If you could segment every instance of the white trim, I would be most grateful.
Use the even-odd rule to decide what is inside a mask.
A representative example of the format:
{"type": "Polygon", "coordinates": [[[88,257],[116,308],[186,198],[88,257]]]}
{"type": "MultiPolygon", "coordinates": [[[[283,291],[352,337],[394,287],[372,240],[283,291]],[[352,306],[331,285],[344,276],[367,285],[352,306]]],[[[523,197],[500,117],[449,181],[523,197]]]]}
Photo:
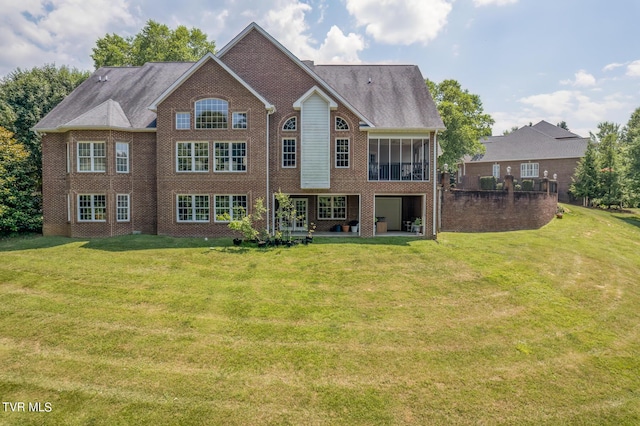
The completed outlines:
{"type": "Polygon", "coordinates": [[[316,216],[317,220],[322,221],[348,220],[348,195],[343,195],[317,194],[316,203],[316,216]],[[331,216],[330,218],[320,218],[320,198],[330,198],[331,200],[330,206],[331,216]],[[345,217],[335,217],[334,212],[335,212],[334,201],[336,197],[344,197],[344,203],[345,217]]]}
{"type": "Polygon", "coordinates": [[[132,221],[131,220],[131,213],[130,194],[125,194],[119,193],[117,194],[116,195],[116,222],[123,223],[132,221]],[[120,219],[119,214],[119,208],[120,210],[119,202],[119,198],[122,197],[126,197],[126,219],[120,219]]]}
{"type": "Polygon", "coordinates": [[[335,149],[335,160],[334,164],[335,168],[340,169],[347,169],[351,168],[351,139],[348,137],[336,137],[334,141],[335,149]],[[338,165],[338,140],[347,140],[347,150],[346,155],[347,166],[342,166],[338,165]]]}
{"type": "Polygon", "coordinates": [[[176,201],[175,207],[176,219],[176,223],[209,223],[211,218],[211,198],[209,194],[189,194],[181,193],[176,195],[175,201],[176,201]],[[208,220],[195,220],[196,214],[195,197],[207,197],[208,203],[208,220]],[[193,220],[180,220],[179,207],[179,197],[191,197],[192,204],[191,209],[190,216],[194,218],[193,220]]]}
{"type": "Polygon", "coordinates": [[[96,222],[102,223],[106,222],[107,212],[107,198],[106,194],[102,193],[79,193],[76,198],[77,202],[77,222],[87,223],[96,222]],[[91,213],[91,219],[81,219],[81,208],[80,197],[82,196],[90,196],[90,206],[84,208],[89,208],[91,213]],[[105,219],[95,219],[96,214],[95,199],[96,196],[100,196],[104,197],[104,213],[105,219]]]}
{"type": "MultiPolygon", "coordinates": [[[[293,169],[297,168],[297,138],[293,137],[282,137],[281,140],[281,167],[284,168],[289,169],[293,169]],[[294,161],[292,166],[287,166],[283,163],[285,163],[285,156],[284,147],[285,149],[284,141],[286,140],[292,140],[294,143],[294,147],[293,156],[294,161]]],[[[291,153],[286,153],[289,154],[291,153]]]]}
{"type": "MultiPolygon", "coordinates": [[[[317,86],[314,86],[310,89],[297,100],[293,103],[293,107],[295,110],[299,110],[302,108],[302,104],[309,98],[316,93],[318,95],[329,104],[329,109],[334,110],[338,108],[338,104],[330,97],[317,86]]],[[[331,128],[330,121],[329,123],[329,128],[331,128]]],[[[331,119],[329,116],[329,122],[331,119]]]]}
{"type": "Polygon", "coordinates": [[[120,141],[116,141],[115,158],[115,165],[116,173],[122,174],[126,174],[130,173],[130,146],[129,142],[120,141]],[[119,143],[121,145],[125,145],[126,147],[126,170],[122,171],[118,170],[118,147],[119,143]]]}
{"type": "MultiPolygon", "coordinates": [[[[209,141],[175,141],[175,169],[176,173],[208,173],[210,170],[211,150],[209,141]],[[194,170],[196,156],[195,155],[195,143],[207,143],[207,170],[194,170]],[[179,144],[192,144],[191,149],[191,154],[190,158],[191,162],[191,170],[179,170],[179,158],[178,154],[179,150],[179,144]]],[[[200,158],[205,158],[203,157],[197,157],[200,158]]]]}
{"type": "Polygon", "coordinates": [[[214,223],[228,223],[231,221],[242,219],[240,218],[235,218],[233,215],[233,208],[234,210],[233,201],[233,197],[245,197],[245,214],[249,214],[249,198],[247,194],[213,194],[213,215],[214,223]],[[222,220],[218,220],[217,207],[217,197],[227,197],[229,205],[229,209],[230,221],[222,220]]]}
{"type": "Polygon", "coordinates": [[[106,141],[76,141],[76,147],[77,147],[76,151],[77,173],[106,173],[107,169],[107,146],[106,141]],[[80,144],[90,144],[90,157],[81,157],[84,158],[89,158],[90,160],[91,170],[80,170],[80,144]],[[94,148],[95,144],[100,144],[104,145],[104,156],[98,157],[94,156],[94,148]],[[104,158],[104,170],[96,170],[95,165],[95,158],[104,158]]]}
{"type": "Polygon", "coordinates": [[[212,155],[213,161],[213,165],[212,169],[213,173],[247,173],[249,168],[248,161],[248,141],[236,140],[234,141],[213,141],[213,150],[212,155]],[[245,170],[232,170],[233,162],[233,149],[232,144],[243,144],[246,146],[244,148],[245,154],[243,158],[245,159],[245,170]],[[229,145],[228,150],[228,157],[229,170],[217,170],[217,166],[216,159],[218,158],[216,155],[216,144],[225,144],[229,145]]]}

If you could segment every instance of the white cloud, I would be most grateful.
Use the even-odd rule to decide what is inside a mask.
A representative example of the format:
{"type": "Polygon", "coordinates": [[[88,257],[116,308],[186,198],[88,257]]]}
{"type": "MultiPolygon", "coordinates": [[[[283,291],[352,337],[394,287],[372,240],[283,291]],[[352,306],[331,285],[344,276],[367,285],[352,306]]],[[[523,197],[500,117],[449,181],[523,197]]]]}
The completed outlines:
{"type": "Polygon", "coordinates": [[[588,87],[596,85],[596,79],[593,75],[589,73],[584,70],[579,70],[575,75],[575,80],[564,80],[559,83],[566,85],[571,85],[577,87],[588,87]]]}
{"type": "Polygon", "coordinates": [[[296,0],[279,1],[278,7],[271,10],[266,14],[265,30],[269,33],[300,59],[311,59],[321,63],[360,63],[358,53],[364,49],[365,43],[362,36],[352,33],[345,35],[336,25],[332,26],[321,45],[317,48],[317,43],[308,32],[309,28],[305,20],[305,14],[311,11],[311,6],[296,0]]]}
{"type": "Polygon", "coordinates": [[[522,98],[519,101],[536,109],[540,110],[544,113],[549,114],[560,115],[569,111],[573,108],[575,99],[574,92],[565,90],[562,90],[551,93],[534,95],[522,98]]]}
{"type": "Polygon", "coordinates": [[[632,77],[640,77],[640,60],[637,60],[632,62],[627,66],[627,70],[626,75],[632,77]]]}
{"type": "Polygon", "coordinates": [[[87,69],[91,67],[90,53],[96,39],[115,29],[134,24],[135,20],[129,9],[127,0],[26,0],[19,2],[11,2],[7,5],[3,4],[3,12],[0,21],[0,75],[6,74],[16,67],[27,68],[50,62],[69,65],[87,69]]]}
{"type": "Polygon", "coordinates": [[[621,63],[612,63],[607,65],[602,70],[606,72],[611,71],[612,71],[617,68],[625,66],[625,64],[621,63]]]}
{"type": "Polygon", "coordinates": [[[492,5],[502,6],[512,4],[514,4],[518,2],[518,0],[473,0],[474,5],[477,7],[492,5]]]}
{"type": "Polygon", "coordinates": [[[447,23],[447,18],[452,9],[451,0],[346,0],[346,7],[349,13],[355,17],[358,26],[364,26],[367,33],[380,43],[408,45],[415,43],[427,44],[431,40],[435,39],[447,23]]]}

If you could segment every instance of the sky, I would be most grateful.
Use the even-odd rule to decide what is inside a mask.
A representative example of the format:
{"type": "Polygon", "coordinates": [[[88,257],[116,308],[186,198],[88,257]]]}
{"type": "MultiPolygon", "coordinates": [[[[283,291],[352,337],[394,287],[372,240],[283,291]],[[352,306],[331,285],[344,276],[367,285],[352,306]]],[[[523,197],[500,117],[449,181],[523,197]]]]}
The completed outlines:
{"type": "Polygon", "coordinates": [[[199,28],[221,49],[251,22],[256,22],[300,59],[312,59],[318,64],[373,63],[418,65],[424,77],[436,82],[454,78],[469,92],[480,96],[485,111],[494,118],[493,135],[500,135],[506,130],[545,120],[554,124],[565,121],[572,132],[585,136],[597,131],[598,122],[609,121],[625,126],[633,111],[640,106],[640,0],[238,0],[48,0],[0,0],[0,78],[19,68],[23,70],[52,63],[93,71],[91,53],[97,39],[108,33],[130,36],[138,33],[150,18],[173,28],[182,25],[199,28]]]}

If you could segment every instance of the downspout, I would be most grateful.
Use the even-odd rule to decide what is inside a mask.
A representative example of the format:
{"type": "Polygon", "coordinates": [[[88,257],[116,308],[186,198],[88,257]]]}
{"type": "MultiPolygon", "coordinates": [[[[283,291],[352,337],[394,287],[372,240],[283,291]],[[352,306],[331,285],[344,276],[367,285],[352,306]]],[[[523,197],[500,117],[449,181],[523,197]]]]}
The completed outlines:
{"type": "Polygon", "coordinates": [[[437,129],[434,133],[434,140],[433,144],[434,148],[434,159],[433,164],[434,162],[433,173],[433,204],[432,208],[433,212],[433,234],[435,239],[437,239],[437,223],[436,225],[437,217],[437,157],[437,129]]]}
{"type": "Polygon", "coordinates": [[[266,195],[265,199],[266,215],[266,230],[269,235],[270,233],[270,223],[271,221],[269,211],[270,213],[270,146],[270,115],[275,112],[275,108],[276,107],[272,106],[267,109],[266,124],[266,195]]]}

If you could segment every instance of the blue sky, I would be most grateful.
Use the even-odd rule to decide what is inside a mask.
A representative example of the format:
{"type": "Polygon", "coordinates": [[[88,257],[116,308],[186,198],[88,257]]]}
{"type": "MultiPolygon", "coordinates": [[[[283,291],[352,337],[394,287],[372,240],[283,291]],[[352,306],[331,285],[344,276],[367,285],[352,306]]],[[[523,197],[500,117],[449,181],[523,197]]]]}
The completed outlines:
{"type": "Polygon", "coordinates": [[[0,77],[18,68],[25,69],[50,63],[92,70],[91,49],[98,38],[110,32],[125,36],[136,34],[150,18],[173,27],[180,25],[200,28],[221,48],[251,22],[255,21],[301,59],[312,59],[319,63],[406,63],[418,65],[425,77],[437,82],[451,77],[471,92],[480,95],[486,111],[495,119],[494,134],[543,119],[555,124],[564,119],[572,131],[585,136],[604,120],[625,125],[634,110],[640,106],[640,25],[640,2],[633,0],[420,0],[186,0],[177,3],[173,0],[0,0],[0,77]]]}

